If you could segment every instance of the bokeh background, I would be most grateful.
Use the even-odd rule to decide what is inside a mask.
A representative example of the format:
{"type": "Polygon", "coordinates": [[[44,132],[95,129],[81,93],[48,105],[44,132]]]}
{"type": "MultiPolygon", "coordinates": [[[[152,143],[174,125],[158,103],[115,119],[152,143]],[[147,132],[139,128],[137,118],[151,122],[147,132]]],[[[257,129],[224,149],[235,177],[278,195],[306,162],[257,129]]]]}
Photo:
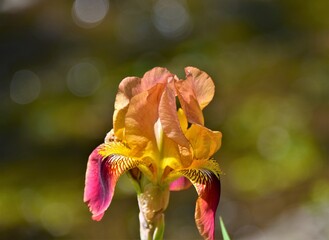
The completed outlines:
{"type": "MultiPolygon", "coordinates": [[[[308,239],[329,239],[329,127],[329,17],[327,0],[300,1],[296,0],[210,0],[204,1],[188,0],[55,0],[0,0],[0,145],[0,239],[138,239],[138,211],[135,193],[126,176],[120,179],[113,202],[101,223],[92,221],[87,208],[82,201],[85,169],[88,155],[103,139],[112,126],[113,105],[118,84],[125,76],[142,76],[144,72],[156,66],[164,66],[184,79],[184,67],[189,65],[198,67],[211,75],[216,85],[216,94],[213,101],[204,111],[207,127],[223,132],[223,144],[216,156],[222,167],[222,196],[217,217],[222,216],[232,239],[308,239]]],[[[195,192],[192,188],[186,191],[172,193],[169,207],[166,213],[166,226],[165,239],[200,239],[194,223],[195,192]]],[[[219,225],[217,221],[217,238],[221,239],[219,225]]]]}

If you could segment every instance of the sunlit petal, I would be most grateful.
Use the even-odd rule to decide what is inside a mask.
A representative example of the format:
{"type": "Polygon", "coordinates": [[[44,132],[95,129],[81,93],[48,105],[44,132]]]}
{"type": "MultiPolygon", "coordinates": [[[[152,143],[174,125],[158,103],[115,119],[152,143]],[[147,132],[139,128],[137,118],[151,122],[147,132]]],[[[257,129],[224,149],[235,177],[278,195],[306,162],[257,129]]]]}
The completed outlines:
{"type": "Polygon", "coordinates": [[[177,112],[177,113],[179,120],[181,128],[184,134],[185,134],[186,131],[188,127],[188,122],[185,114],[182,108],[179,108],[177,112]]]}
{"type": "Polygon", "coordinates": [[[186,66],[185,71],[187,78],[187,80],[191,82],[192,84],[193,91],[201,109],[205,108],[213,98],[215,90],[215,86],[213,82],[213,81],[208,74],[194,67],[187,67],[186,66]]]}
{"type": "Polygon", "coordinates": [[[85,184],[84,195],[84,202],[87,202],[93,219],[98,221],[102,218],[104,213],[109,206],[112,200],[116,183],[118,179],[124,172],[137,166],[141,163],[140,161],[129,157],[127,154],[128,150],[123,144],[114,142],[109,144],[103,144],[96,148],[91,154],[88,161],[85,184]]]}
{"type": "Polygon", "coordinates": [[[131,148],[135,151],[141,151],[141,149],[152,150],[156,149],[157,145],[155,136],[154,131],[154,126],[157,121],[158,117],[158,107],[161,95],[164,85],[162,84],[157,84],[152,88],[137,95],[132,98],[125,118],[125,133],[127,142],[131,148]]]}
{"type": "Polygon", "coordinates": [[[162,84],[166,84],[172,77],[173,79],[173,74],[169,72],[166,68],[156,67],[145,73],[142,79],[141,86],[143,90],[143,91],[148,90],[155,86],[155,85],[160,83],[162,84]]]}
{"type": "Polygon", "coordinates": [[[177,93],[181,106],[184,111],[187,118],[190,123],[194,123],[202,125],[204,124],[204,119],[202,111],[198,102],[193,92],[192,84],[190,81],[186,80],[180,80],[175,82],[176,90],[177,88],[177,93]]]}
{"type": "Polygon", "coordinates": [[[121,139],[123,139],[123,133],[125,123],[124,118],[127,112],[129,103],[131,98],[135,95],[141,92],[141,79],[137,77],[127,77],[121,81],[118,92],[116,96],[114,107],[115,109],[113,116],[113,126],[114,132],[117,137],[121,139]]]}
{"type": "Polygon", "coordinates": [[[187,148],[189,148],[189,143],[182,130],[178,116],[177,112],[176,103],[176,99],[174,91],[168,86],[167,86],[162,95],[159,105],[159,115],[160,119],[163,129],[164,133],[171,139],[173,140],[178,144],[187,148]]]}
{"type": "Polygon", "coordinates": [[[215,87],[213,82],[211,78],[204,72],[196,68],[192,67],[186,67],[185,70],[187,79],[174,82],[176,86],[178,96],[182,107],[189,121],[189,122],[204,125],[204,120],[202,112],[202,109],[207,106],[212,99],[214,95],[214,91],[215,87]]]}
{"type": "Polygon", "coordinates": [[[209,158],[220,148],[222,135],[221,133],[217,131],[213,131],[203,126],[195,124],[191,124],[193,125],[187,130],[186,135],[187,138],[191,144],[194,152],[194,157],[197,159],[204,159],[209,158]]]}

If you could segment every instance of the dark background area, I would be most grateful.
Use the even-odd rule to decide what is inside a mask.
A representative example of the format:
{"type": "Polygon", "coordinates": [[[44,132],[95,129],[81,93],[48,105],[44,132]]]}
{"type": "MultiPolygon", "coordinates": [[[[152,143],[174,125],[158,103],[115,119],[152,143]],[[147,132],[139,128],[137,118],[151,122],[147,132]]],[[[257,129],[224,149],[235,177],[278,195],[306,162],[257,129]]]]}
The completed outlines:
{"type": "MultiPolygon", "coordinates": [[[[217,94],[204,112],[207,127],[223,132],[223,146],[215,156],[222,168],[222,196],[217,216],[222,216],[232,239],[329,239],[329,161],[328,157],[329,135],[329,20],[327,0],[302,1],[296,0],[211,0],[207,1],[161,0],[99,0],[53,1],[31,0],[1,0],[0,5],[0,234],[0,239],[135,239],[139,237],[138,210],[136,196],[128,179],[124,175],[119,181],[113,201],[101,222],[93,222],[86,206],[82,201],[85,171],[88,155],[103,139],[112,126],[113,105],[118,84],[125,76],[142,76],[144,72],[156,66],[163,66],[184,79],[184,66],[195,66],[207,72],[214,80],[217,94]]],[[[172,193],[166,216],[165,239],[200,239],[194,221],[195,189],[172,193]]],[[[219,222],[217,222],[217,237],[221,240],[219,222]]]]}

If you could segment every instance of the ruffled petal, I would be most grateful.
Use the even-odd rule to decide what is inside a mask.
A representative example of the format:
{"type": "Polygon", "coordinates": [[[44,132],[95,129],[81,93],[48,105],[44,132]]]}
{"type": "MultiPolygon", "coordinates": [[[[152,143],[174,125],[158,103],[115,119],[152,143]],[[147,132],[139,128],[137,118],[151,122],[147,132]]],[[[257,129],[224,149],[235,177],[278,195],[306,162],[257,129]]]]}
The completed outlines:
{"type": "Polygon", "coordinates": [[[192,124],[190,128],[187,130],[186,135],[187,138],[191,144],[193,149],[194,154],[194,158],[199,159],[208,159],[220,148],[221,144],[221,140],[222,136],[221,132],[215,131],[213,131],[203,126],[195,124],[192,124]]]}
{"type": "Polygon", "coordinates": [[[127,112],[129,103],[131,98],[136,95],[142,91],[141,84],[141,79],[137,77],[127,77],[121,81],[118,92],[116,96],[114,107],[115,109],[113,116],[113,126],[115,135],[120,139],[123,139],[123,132],[125,121],[124,123],[124,118],[127,112]]]}
{"type": "Polygon", "coordinates": [[[173,76],[166,68],[157,67],[152,69],[144,74],[143,78],[135,77],[127,77],[122,80],[119,86],[118,92],[116,96],[115,105],[115,110],[113,116],[113,126],[115,135],[120,139],[124,139],[125,116],[127,112],[129,103],[132,98],[142,92],[147,91],[152,88],[159,83],[164,84],[168,82],[173,76]]]}
{"type": "Polygon", "coordinates": [[[193,88],[191,82],[187,80],[180,80],[175,82],[175,84],[177,91],[177,95],[182,108],[184,111],[187,118],[190,123],[194,123],[202,125],[204,124],[204,119],[202,111],[193,92],[193,88]]]}
{"type": "Polygon", "coordinates": [[[116,183],[118,179],[124,172],[137,166],[141,163],[140,160],[136,160],[127,156],[128,149],[123,144],[114,142],[109,144],[103,144],[97,147],[91,154],[88,161],[86,174],[84,194],[84,202],[88,203],[89,208],[92,214],[92,219],[98,221],[103,217],[104,213],[109,206],[112,200],[116,183]]]}
{"type": "Polygon", "coordinates": [[[198,198],[196,204],[195,214],[195,218],[196,224],[200,234],[204,239],[208,239],[213,240],[215,231],[215,216],[220,197],[220,193],[219,166],[215,161],[211,160],[195,160],[190,168],[184,169],[179,170],[179,172],[191,181],[195,187],[198,194],[198,198]]]}
{"type": "Polygon", "coordinates": [[[169,72],[166,68],[158,67],[156,67],[152,69],[145,73],[142,79],[141,86],[143,90],[143,91],[148,90],[155,86],[157,84],[165,84],[170,81],[169,80],[173,78],[173,74],[169,72]]]}
{"type": "Polygon", "coordinates": [[[195,96],[199,104],[201,109],[205,108],[213,98],[215,91],[215,86],[213,82],[213,81],[208,74],[194,67],[186,67],[185,70],[186,75],[188,80],[192,82],[193,90],[195,96]]]}
{"type": "Polygon", "coordinates": [[[215,86],[211,78],[204,72],[196,68],[192,67],[186,67],[185,70],[187,79],[185,80],[175,81],[175,85],[177,90],[177,94],[182,107],[189,121],[189,122],[204,125],[204,120],[202,112],[202,109],[207,106],[212,99],[214,95],[215,86]]]}

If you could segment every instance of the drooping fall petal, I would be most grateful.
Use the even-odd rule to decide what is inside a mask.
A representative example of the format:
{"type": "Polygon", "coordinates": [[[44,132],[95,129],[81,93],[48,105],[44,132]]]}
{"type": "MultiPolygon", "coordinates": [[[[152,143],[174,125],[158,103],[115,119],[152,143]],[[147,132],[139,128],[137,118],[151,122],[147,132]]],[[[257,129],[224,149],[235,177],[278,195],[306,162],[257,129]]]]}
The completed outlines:
{"type": "MultiPolygon", "coordinates": [[[[194,160],[190,167],[188,168],[177,170],[180,173],[185,177],[191,181],[195,188],[198,194],[198,198],[196,204],[195,215],[195,219],[197,227],[201,235],[206,239],[214,240],[215,224],[215,216],[220,197],[220,182],[219,178],[220,170],[218,163],[214,160],[194,160]]],[[[185,184],[182,179],[178,179],[171,188],[175,189],[185,184]]]]}
{"type": "Polygon", "coordinates": [[[172,182],[171,183],[169,187],[170,191],[179,191],[187,189],[192,185],[191,181],[185,177],[179,177],[179,178],[172,182]]]}
{"type": "Polygon", "coordinates": [[[100,221],[104,213],[109,206],[112,200],[116,183],[119,177],[126,171],[139,165],[140,161],[126,156],[127,150],[121,143],[113,143],[109,144],[103,144],[96,148],[91,154],[88,161],[86,175],[84,194],[84,202],[87,202],[92,215],[93,220],[100,221]]]}
{"type": "Polygon", "coordinates": [[[201,235],[206,239],[210,239],[210,240],[214,239],[216,212],[218,205],[220,197],[220,180],[212,173],[210,173],[210,180],[205,184],[194,184],[199,196],[197,200],[195,212],[195,219],[197,227],[201,235]]]}

